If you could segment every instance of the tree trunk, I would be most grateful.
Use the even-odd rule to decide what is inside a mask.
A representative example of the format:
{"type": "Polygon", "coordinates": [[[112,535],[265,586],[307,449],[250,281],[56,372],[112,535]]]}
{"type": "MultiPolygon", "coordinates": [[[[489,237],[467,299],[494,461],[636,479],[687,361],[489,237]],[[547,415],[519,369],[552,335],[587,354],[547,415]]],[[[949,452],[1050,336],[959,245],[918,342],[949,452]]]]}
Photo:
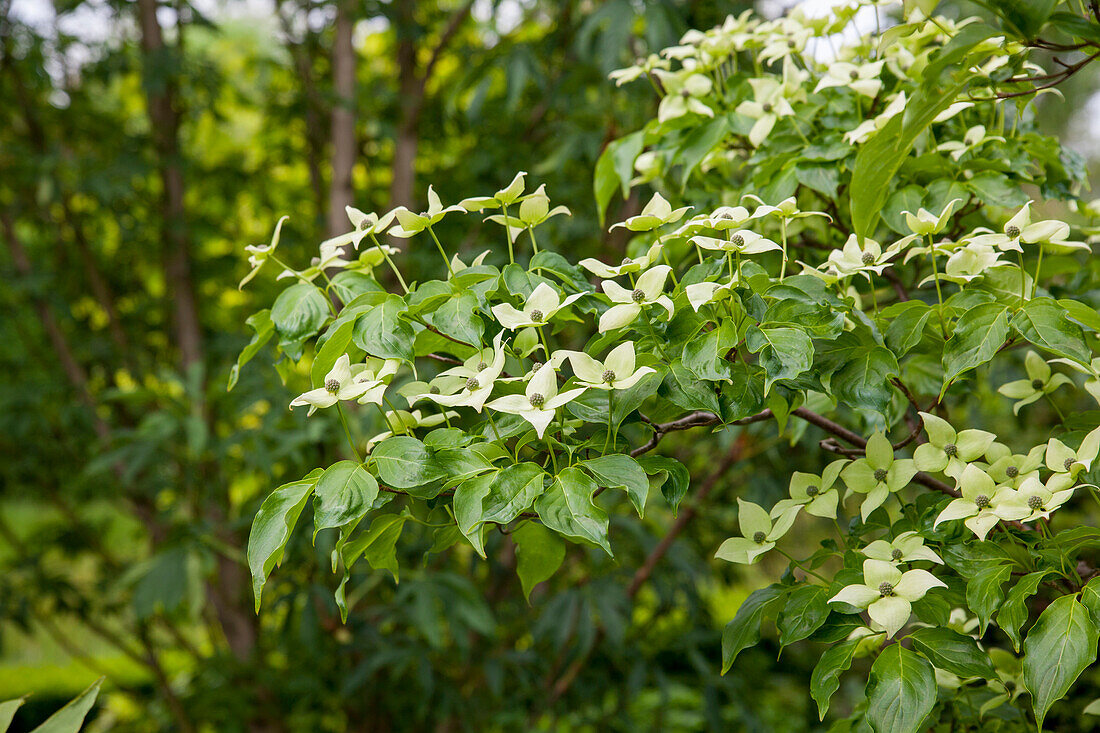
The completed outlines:
{"type": "Polygon", "coordinates": [[[350,227],[345,208],[353,204],[352,171],[356,156],[355,115],[355,73],[356,61],[352,38],[354,21],[351,4],[345,0],[338,2],[335,24],[335,35],[332,54],[334,99],[331,121],[332,153],[332,180],[329,195],[328,228],[330,237],[346,231],[350,227]]]}
{"type": "Polygon", "coordinates": [[[399,0],[396,10],[395,32],[397,37],[396,57],[398,68],[398,84],[399,116],[395,134],[389,207],[405,206],[414,209],[415,163],[418,151],[420,111],[422,107],[423,83],[417,72],[417,50],[413,14],[414,3],[410,0],[399,0]]]}

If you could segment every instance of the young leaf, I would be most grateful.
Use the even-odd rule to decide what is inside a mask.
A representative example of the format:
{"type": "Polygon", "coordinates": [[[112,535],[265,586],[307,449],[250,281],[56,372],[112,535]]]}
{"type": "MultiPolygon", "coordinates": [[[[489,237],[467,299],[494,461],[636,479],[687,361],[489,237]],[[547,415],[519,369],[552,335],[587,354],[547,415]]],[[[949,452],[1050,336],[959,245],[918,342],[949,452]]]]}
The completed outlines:
{"type": "Polygon", "coordinates": [[[1010,639],[1015,650],[1019,652],[1021,639],[1020,630],[1028,618],[1027,599],[1035,593],[1041,581],[1053,571],[1048,569],[1030,573],[1020,578],[1008,593],[997,614],[997,623],[1010,639]]]}

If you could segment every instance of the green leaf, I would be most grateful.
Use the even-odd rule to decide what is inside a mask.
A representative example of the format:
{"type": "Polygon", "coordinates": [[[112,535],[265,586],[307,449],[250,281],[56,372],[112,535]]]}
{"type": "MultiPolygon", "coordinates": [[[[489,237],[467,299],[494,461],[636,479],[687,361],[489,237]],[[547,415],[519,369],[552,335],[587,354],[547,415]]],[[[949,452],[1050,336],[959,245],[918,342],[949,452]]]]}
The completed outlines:
{"type": "Polygon", "coordinates": [[[485,326],[482,320],[476,313],[478,309],[478,298],[472,291],[466,290],[459,295],[452,297],[442,304],[431,316],[431,323],[443,333],[459,341],[476,347],[481,344],[485,326]]]}
{"type": "Polygon", "coordinates": [[[1004,207],[1019,207],[1027,203],[1028,198],[1019,185],[1002,173],[994,172],[986,172],[975,175],[964,184],[986,205],[1004,207]]]}
{"type": "Polygon", "coordinates": [[[77,733],[81,728],[88,713],[93,706],[98,696],[101,684],[105,678],[101,677],[94,682],[79,695],[51,716],[44,722],[32,730],[31,733],[77,733]]]}
{"type": "Polygon", "coordinates": [[[1029,617],[1026,600],[1035,593],[1043,578],[1050,574],[1053,570],[1043,570],[1031,573],[1020,578],[1008,593],[997,614],[997,625],[1009,636],[1015,650],[1019,652],[1021,639],[1020,630],[1029,617]]]}
{"type": "Polygon", "coordinates": [[[739,654],[745,649],[755,645],[759,640],[762,621],[776,613],[785,599],[789,589],[776,584],[752,592],[739,608],[733,619],[725,626],[722,636],[722,675],[728,671],[739,654]]]}
{"type": "Polygon", "coordinates": [[[337,604],[341,612],[342,621],[346,622],[347,610],[345,599],[345,587],[350,575],[350,571],[360,557],[365,558],[374,570],[386,569],[390,572],[396,583],[399,579],[399,570],[395,548],[405,523],[409,518],[408,514],[391,514],[376,515],[368,529],[343,545],[341,555],[344,565],[344,576],[335,594],[337,604]]]}
{"type": "Polygon", "coordinates": [[[1100,312],[1088,305],[1082,302],[1070,299],[1061,299],[1056,302],[1064,308],[1068,317],[1094,332],[1100,332],[1100,312]]]}
{"type": "Polygon", "coordinates": [[[315,488],[314,511],[314,543],[320,530],[339,527],[360,519],[368,512],[377,497],[379,490],[377,482],[364,466],[355,461],[344,460],[330,466],[318,479],[315,488]]]}
{"type": "Polygon", "coordinates": [[[933,667],[926,659],[898,644],[892,644],[884,649],[872,666],[867,691],[866,720],[876,733],[916,733],[937,702],[937,691],[933,667]]]}
{"type": "Polygon", "coordinates": [[[751,353],[760,353],[759,363],[766,370],[765,383],[765,393],[769,392],[775,381],[782,379],[791,379],[809,370],[813,363],[814,349],[813,343],[807,334],[800,329],[788,327],[759,327],[755,325],[749,327],[745,337],[746,345],[751,353]]]}
{"type": "Polygon", "coordinates": [[[1057,0],[997,0],[993,2],[986,0],[978,0],[979,3],[992,10],[1003,19],[1009,30],[1014,31],[1027,40],[1033,40],[1046,23],[1057,4],[1057,0]]]}
{"type": "Polygon", "coordinates": [[[808,584],[797,586],[788,596],[784,607],[778,618],[777,625],[780,634],[779,638],[781,646],[785,646],[808,637],[824,623],[829,615],[830,609],[827,602],[828,594],[827,589],[822,586],[808,584]]]}
{"type": "Polygon", "coordinates": [[[644,131],[638,131],[607,144],[597,161],[594,176],[594,191],[601,228],[604,223],[607,206],[616,190],[621,190],[624,199],[629,192],[629,183],[633,176],[633,163],[644,147],[644,131]]]}
{"type": "Polygon", "coordinates": [[[1097,626],[1084,606],[1072,594],[1058,598],[1045,609],[1023,643],[1023,685],[1031,693],[1034,713],[1040,730],[1046,715],[1053,703],[1063,697],[1083,670],[1096,660],[1098,636],[1097,626]]]}
{"type": "Polygon", "coordinates": [[[855,653],[861,640],[856,638],[838,643],[832,646],[823,653],[815,666],[811,676],[810,687],[812,697],[817,702],[819,713],[819,720],[823,720],[828,711],[831,698],[839,687],[839,678],[842,673],[850,668],[855,653]]]}
{"type": "Polygon", "coordinates": [[[370,454],[370,462],[375,465],[378,476],[384,484],[399,489],[413,489],[444,478],[446,474],[442,466],[437,462],[429,449],[418,439],[408,436],[396,436],[387,439],[378,444],[370,454]]]}
{"type": "Polygon", "coordinates": [[[811,166],[801,165],[796,167],[795,174],[799,183],[821,194],[830,200],[836,198],[837,193],[840,182],[840,169],[835,165],[815,165],[811,166]]]}
{"type": "Polygon", "coordinates": [[[964,61],[974,47],[998,33],[995,29],[983,23],[973,23],[961,29],[951,41],[933,54],[922,76],[922,84],[909,99],[905,112],[894,117],[858,149],[849,189],[851,217],[854,232],[861,237],[872,236],[885,201],[892,191],[891,183],[903,161],[909,154],[917,138],[932,122],[937,115],[957,100],[973,73],[964,61]],[[957,71],[957,78],[940,78],[946,70],[957,71]]]}
{"type": "Polygon", "coordinates": [[[0,702],[0,733],[6,733],[13,719],[15,714],[24,702],[25,698],[18,698],[0,702]]]}
{"type": "Polygon", "coordinates": [[[682,359],[682,364],[700,379],[712,381],[728,379],[730,374],[730,365],[725,358],[726,353],[736,346],[740,340],[735,325],[726,319],[720,327],[704,332],[684,345],[682,359]]]}
{"type": "Polygon", "coordinates": [[[1094,622],[1100,629],[1100,575],[1091,579],[1082,589],[1080,598],[1081,602],[1089,611],[1094,622]]]}
{"type": "Polygon", "coordinates": [[[283,291],[275,300],[270,315],[274,329],[280,336],[282,347],[295,362],[301,355],[301,344],[308,338],[316,334],[327,319],[330,313],[327,299],[321,290],[311,284],[305,283],[297,283],[283,291]]]}
{"type": "Polygon", "coordinates": [[[921,652],[938,668],[955,674],[963,678],[978,677],[986,679],[996,679],[996,671],[987,653],[980,649],[974,639],[947,628],[920,628],[909,635],[915,650],[921,652]]]}
{"type": "Polygon", "coordinates": [[[959,319],[954,332],[945,344],[943,355],[943,364],[945,372],[944,382],[945,386],[961,374],[991,360],[1004,343],[1008,335],[1008,307],[999,303],[984,303],[966,311],[959,319]]]}
{"type": "Polygon", "coordinates": [[[347,352],[348,347],[351,343],[354,321],[349,320],[337,325],[334,330],[330,327],[328,336],[318,350],[311,367],[311,383],[315,388],[323,385],[326,374],[330,371],[340,356],[347,352]]]}
{"type": "Polygon", "coordinates": [[[1048,352],[1074,360],[1086,366],[1090,363],[1091,351],[1086,343],[1080,326],[1070,320],[1065,308],[1052,299],[1043,297],[1034,299],[1026,303],[1013,317],[1011,321],[1012,328],[1029,342],[1048,352]]]}
{"type": "Polygon", "coordinates": [[[252,576],[256,611],[259,612],[262,591],[271,570],[281,562],[285,546],[296,523],[317,482],[316,477],[286,484],[274,490],[262,504],[253,521],[248,541],[247,556],[252,576]]]}
{"type": "Polygon", "coordinates": [[[913,300],[902,303],[902,309],[893,316],[885,332],[884,337],[887,347],[899,358],[903,356],[918,345],[922,339],[928,322],[934,311],[932,307],[922,302],[913,300]]]}
{"type": "Polygon", "coordinates": [[[672,458],[663,456],[643,455],[636,460],[651,478],[652,483],[660,487],[663,496],[675,513],[690,485],[690,474],[687,468],[680,462],[672,458]]]}
{"type": "Polygon", "coordinates": [[[566,536],[593,543],[612,555],[608,537],[608,516],[605,511],[593,503],[592,496],[598,487],[580,468],[571,467],[563,470],[554,478],[550,485],[535,502],[535,510],[548,528],[566,536]]]}
{"type": "Polygon", "coordinates": [[[480,555],[485,556],[479,527],[486,522],[505,524],[512,521],[528,508],[543,491],[545,474],[537,464],[528,462],[505,467],[501,470],[466,480],[457,487],[453,499],[453,507],[458,526],[480,555]]]}
{"type": "Polygon", "coordinates": [[[360,296],[367,294],[385,294],[385,290],[373,277],[362,272],[344,270],[334,275],[331,280],[331,292],[344,304],[349,304],[360,296]]]}
{"type": "Polygon", "coordinates": [[[621,488],[625,490],[636,509],[640,517],[644,517],[644,511],[649,489],[649,480],[645,471],[630,455],[616,454],[588,460],[578,464],[590,473],[601,485],[610,488],[621,488]]]}
{"type": "Polygon", "coordinates": [[[526,522],[511,534],[516,544],[517,570],[525,597],[529,601],[532,589],[539,583],[551,578],[561,565],[566,553],[565,545],[559,536],[542,525],[535,522],[526,522]]]}
{"type": "Polygon", "coordinates": [[[380,304],[372,308],[356,320],[353,332],[353,342],[370,355],[382,358],[393,358],[411,361],[414,356],[413,342],[415,334],[410,324],[399,317],[408,308],[401,297],[391,294],[380,304]]]}
{"type": "Polygon", "coordinates": [[[853,350],[846,364],[829,377],[829,391],[840,403],[863,409],[873,410],[885,415],[889,408],[891,397],[890,377],[897,376],[899,368],[896,358],[890,350],[882,346],[874,345],[861,347],[853,350]]]}
{"type": "Polygon", "coordinates": [[[255,333],[250,341],[240,353],[234,366],[231,368],[227,387],[227,391],[231,391],[238,381],[240,369],[251,360],[270,339],[274,332],[274,327],[269,310],[265,308],[246,319],[246,323],[255,333]]]}
{"type": "Polygon", "coordinates": [[[1012,565],[1008,564],[1002,564],[983,567],[968,578],[966,589],[966,596],[967,604],[978,617],[983,634],[985,628],[993,614],[1000,606],[1001,602],[1004,598],[1003,583],[1010,577],[1012,565]]]}
{"type": "MultiPolygon", "coordinates": [[[[722,115],[693,130],[686,137],[683,144],[675,153],[673,162],[681,165],[680,178],[680,185],[681,189],[685,186],[691,174],[703,159],[713,151],[716,145],[723,140],[730,130],[729,116],[722,115]]],[[[627,194],[624,188],[624,196],[627,194]]]]}

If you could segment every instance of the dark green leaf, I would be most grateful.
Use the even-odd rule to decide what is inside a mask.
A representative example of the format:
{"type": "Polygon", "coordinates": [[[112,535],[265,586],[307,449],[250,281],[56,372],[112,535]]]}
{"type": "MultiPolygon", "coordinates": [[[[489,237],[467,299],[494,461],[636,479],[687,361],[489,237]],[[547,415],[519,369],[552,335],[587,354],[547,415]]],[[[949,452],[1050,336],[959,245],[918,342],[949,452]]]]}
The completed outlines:
{"type": "Polygon", "coordinates": [[[1033,709],[1040,729],[1051,706],[1065,695],[1082,671],[1096,660],[1098,629],[1088,610],[1072,594],[1058,598],[1045,609],[1029,632],[1023,644],[1023,685],[1032,695],[1033,709]]]}
{"type": "Polygon", "coordinates": [[[828,711],[831,698],[839,687],[839,678],[842,673],[850,668],[855,653],[861,640],[856,638],[835,644],[824,652],[815,666],[811,676],[810,689],[813,699],[817,702],[819,713],[819,720],[823,720],[828,711]]]}
{"type": "Polygon", "coordinates": [[[914,649],[922,653],[938,668],[955,674],[963,678],[976,677],[987,679],[996,679],[996,671],[987,653],[980,649],[972,637],[963,635],[949,628],[919,628],[910,635],[914,649]]]}
{"type": "Polygon", "coordinates": [[[884,649],[873,664],[867,689],[867,703],[866,720],[877,733],[917,733],[936,703],[937,691],[933,667],[926,659],[898,644],[892,644],[884,649]]]}
{"type": "Polygon", "coordinates": [[[760,637],[760,627],[763,620],[777,612],[786,597],[788,589],[778,585],[772,585],[752,592],[739,608],[735,616],[726,626],[722,635],[722,675],[727,672],[741,651],[756,644],[760,637]]]}

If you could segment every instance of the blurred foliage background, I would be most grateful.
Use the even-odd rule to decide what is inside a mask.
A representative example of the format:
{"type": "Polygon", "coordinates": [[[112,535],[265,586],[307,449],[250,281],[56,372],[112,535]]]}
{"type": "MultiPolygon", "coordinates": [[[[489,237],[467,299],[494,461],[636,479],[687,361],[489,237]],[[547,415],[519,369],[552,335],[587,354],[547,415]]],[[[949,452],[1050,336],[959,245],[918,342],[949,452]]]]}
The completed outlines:
{"type": "MultiPolygon", "coordinates": [[[[514,544],[504,534],[492,538],[487,562],[459,549],[434,553],[430,535],[401,543],[403,573],[398,586],[384,573],[359,572],[349,590],[350,622],[341,625],[328,578],[332,537],[299,533],[257,616],[242,551],[256,506],[271,488],[344,456],[335,416],[285,409],[307,378],[262,352],[227,393],[228,372],[248,338],[244,317],[272,300],[277,288],[268,269],[242,293],[243,245],[266,242],[278,217],[288,213],[280,254],[304,263],[324,237],[347,230],[346,203],[367,211],[420,203],[430,182],[447,202],[497,190],[522,169],[574,214],[548,223],[549,245],[571,258],[621,259],[626,238],[600,232],[592,192],[592,169],[604,144],[653,116],[657,99],[644,84],[615,89],[606,73],[677,41],[688,27],[709,27],[752,3],[711,0],[299,0],[204,2],[141,0],[0,0],[0,596],[0,700],[33,692],[12,730],[27,730],[102,673],[109,679],[88,730],[148,731],[633,730],[809,731],[820,725],[803,685],[816,660],[812,649],[761,644],[724,677],[718,675],[720,631],[746,595],[780,570],[766,563],[740,572],[709,558],[733,525],[733,495],[768,503],[784,494],[790,469],[814,470],[818,457],[789,454],[778,441],[668,438],[666,447],[693,469],[693,490],[676,517],[656,509],[643,520],[613,515],[616,559],[572,545],[562,570],[525,601],[515,574],[514,544]]],[[[1048,129],[1088,148],[1091,132],[1066,111],[1085,109],[1096,79],[1083,73],[1041,106],[1048,129]]],[[[464,259],[499,244],[499,232],[443,230],[464,259]]],[[[435,253],[412,248],[401,255],[406,273],[422,280],[435,253]]],[[[612,222],[641,209],[634,197],[612,203],[612,222]]],[[[364,436],[382,429],[365,410],[357,416],[364,436]]]]}

